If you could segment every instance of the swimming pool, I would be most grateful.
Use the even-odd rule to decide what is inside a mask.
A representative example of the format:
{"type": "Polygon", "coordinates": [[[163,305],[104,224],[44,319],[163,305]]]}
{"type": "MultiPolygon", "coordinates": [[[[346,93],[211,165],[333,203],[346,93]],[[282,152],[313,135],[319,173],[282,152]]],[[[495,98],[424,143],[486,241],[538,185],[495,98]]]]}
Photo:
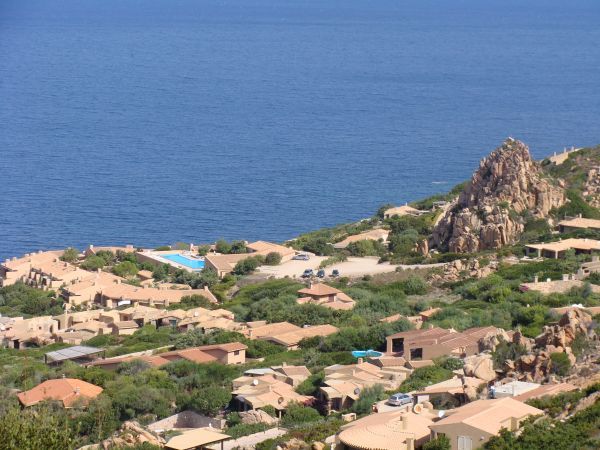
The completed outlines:
{"type": "Polygon", "coordinates": [[[378,358],[383,356],[383,353],[369,349],[370,350],[362,351],[352,351],[352,356],[356,358],[370,357],[374,358],[378,358]]]}
{"type": "Polygon", "coordinates": [[[204,268],[205,264],[204,260],[196,259],[187,257],[181,254],[175,253],[170,254],[165,254],[159,255],[168,260],[185,266],[193,270],[200,270],[204,268]]]}

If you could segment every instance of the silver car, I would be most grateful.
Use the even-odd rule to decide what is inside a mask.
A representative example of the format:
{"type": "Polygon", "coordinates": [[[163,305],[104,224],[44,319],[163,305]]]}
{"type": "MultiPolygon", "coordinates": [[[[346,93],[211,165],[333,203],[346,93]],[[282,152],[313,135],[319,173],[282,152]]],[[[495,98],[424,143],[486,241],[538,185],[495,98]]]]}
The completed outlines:
{"type": "Polygon", "coordinates": [[[401,406],[403,405],[412,403],[413,400],[411,395],[402,393],[396,393],[398,394],[394,394],[389,398],[387,403],[392,406],[401,406]]]}

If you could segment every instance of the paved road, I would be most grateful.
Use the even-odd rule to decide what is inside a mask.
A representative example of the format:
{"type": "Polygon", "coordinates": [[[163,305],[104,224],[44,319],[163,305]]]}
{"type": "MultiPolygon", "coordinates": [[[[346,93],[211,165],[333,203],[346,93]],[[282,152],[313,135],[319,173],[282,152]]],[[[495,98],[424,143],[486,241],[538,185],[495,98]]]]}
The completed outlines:
{"type": "MultiPolygon", "coordinates": [[[[225,441],[223,445],[223,450],[231,450],[237,447],[249,446],[253,446],[268,439],[276,438],[287,433],[287,430],[280,428],[272,428],[264,432],[256,433],[251,435],[245,436],[235,440],[225,441]]],[[[220,445],[218,445],[209,447],[216,450],[220,450],[220,445]]]]}

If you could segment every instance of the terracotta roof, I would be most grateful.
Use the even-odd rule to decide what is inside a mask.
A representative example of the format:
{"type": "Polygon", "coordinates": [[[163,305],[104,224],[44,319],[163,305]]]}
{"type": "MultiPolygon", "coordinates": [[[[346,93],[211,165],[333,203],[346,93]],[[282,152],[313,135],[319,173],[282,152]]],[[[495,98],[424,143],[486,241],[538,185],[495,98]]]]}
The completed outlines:
{"type": "Polygon", "coordinates": [[[384,413],[374,414],[345,425],[339,435],[340,441],[353,449],[376,450],[403,450],[408,448],[406,439],[413,439],[412,448],[416,447],[416,442],[427,438],[430,434],[429,426],[433,423],[433,416],[424,412],[420,414],[403,411],[394,411],[384,413]]]}
{"type": "Polygon", "coordinates": [[[174,358],[174,360],[180,359],[184,359],[190,361],[201,364],[204,363],[216,361],[219,360],[214,356],[209,354],[197,348],[188,349],[173,351],[159,354],[161,357],[167,359],[174,358]]]}
{"type": "Polygon", "coordinates": [[[514,397],[514,399],[520,401],[524,402],[531,399],[540,398],[546,396],[553,396],[562,393],[566,392],[570,392],[578,389],[576,386],[569,383],[560,383],[556,384],[547,384],[514,397]]]}
{"type": "Polygon", "coordinates": [[[328,336],[337,332],[339,329],[331,325],[317,325],[304,328],[297,327],[299,329],[287,333],[275,334],[267,336],[263,336],[263,339],[274,341],[283,345],[290,346],[296,345],[303,339],[318,336],[328,336]]]}
{"type": "Polygon", "coordinates": [[[564,220],[559,222],[558,226],[563,226],[575,228],[585,228],[600,229],[600,220],[595,219],[581,218],[573,218],[575,219],[564,220]]]}
{"type": "Polygon", "coordinates": [[[225,352],[232,352],[236,351],[245,350],[248,348],[245,344],[238,342],[231,342],[233,343],[218,344],[208,345],[197,347],[200,350],[206,351],[209,350],[221,350],[225,352]]]}
{"type": "Polygon", "coordinates": [[[506,421],[512,418],[519,419],[534,415],[542,415],[543,411],[509,397],[500,399],[484,400],[478,400],[454,410],[451,414],[429,427],[436,431],[443,432],[445,426],[462,423],[492,434],[497,434],[502,427],[506,427],[506,421]]]}
{"type": "Polygon", "coordinates": [[[341,291],[337,289],[327,285],[323,283],[317,283],[309,287],[298,290],[298,294],[302,295],[315,296],[324,296],[333,295],[341,293],[341,291]]]}
{"type": "Polygon", "coordinates": [[[199,428],[183,432],[183,433],[172,438],[165,444],[165,448],[176,450],[185,450],[199,448],[206,445],[231,439],[231,437],[227,435],[205,428],[199,428]]]}
{"type": "Polygon", "coordinates": [[[139,326],[135,321],[131,320],[129,321],[122,321],[116,322],[112,324],[115,328],[120,329],[131,329],[135,328],[135,329],[139,328],[139,326]]]}
{"type": "Polygon", "coordinates": [[[31,406],[45,400],[57,400],[62,402],[64,407],[70,407],[81,398],[85,402],[98,396],[103,390],[102,388],[78,379],[68,378],[62,378],[45,381],[32,389],[17,394],[20,402],[25,406],[31,406]]]}
{"type": "Polygon", "coordinates": [[[240,386],[232,392],[237,396],[239,400],[243,400],[251,404],[253,408],[260,408],[269,405],[277,409],[285,409],[289,403],[295,402],[300,403],[305,403],[314,399],[313,397],[301,395],[295,392],[291,385],[277,379],[272,374],[269,374],[257,377],[241,377],[235,380],[239,383],[246,381],[249,383],[240,386]]]}
{"type": "Polygon", "coordinates": [[[265,256],[269,253],[274,252],[278,253],[282,256],[287,256],[295,254],[295,250],[289,247],[277,244],[264,241],[257,241],[252,243],[247,244],[247,248],[254,252],[265,256]]]}
{"type": "Polygon", "coordinates": [[[277,322],[279,323],[263,324],[256,326],[250,326],[249,330],[244,330],[243,333],[252,339],[256,338],[260,338],[266,336],[271,336],[278,335],[298,330],[301,328],[288,322],[277,322]]]}
{"type": "Polygon", "coordinates": [[[525,247],[536,249],[554,251],[559,252],[571,249],[584,250],[588,251],[591,250],[600,250],[600,241],[585,238],[581,239],[577,238],[572,238],[553,242],[537,244],[529,244],[525,247]]]}

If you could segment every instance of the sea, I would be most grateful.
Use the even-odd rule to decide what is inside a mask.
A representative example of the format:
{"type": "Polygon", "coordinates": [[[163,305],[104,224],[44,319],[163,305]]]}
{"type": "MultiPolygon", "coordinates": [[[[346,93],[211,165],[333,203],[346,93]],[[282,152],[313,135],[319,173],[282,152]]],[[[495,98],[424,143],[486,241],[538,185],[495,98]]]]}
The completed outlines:
{"type": "Polygon", "coordinates": [[[568,147],[600,144],[600,0],[586,0],[57,0],[1,0],[0,5],[0,259],[44,249],[127,244],[149,247],[178,242],[210,242],[220,238],[283,241],[308,231],[371,216],[383,203],[399,204],[441,192],[470,177],[482,158],[510,135],[526,142],[537,159],[568,147]]]}

